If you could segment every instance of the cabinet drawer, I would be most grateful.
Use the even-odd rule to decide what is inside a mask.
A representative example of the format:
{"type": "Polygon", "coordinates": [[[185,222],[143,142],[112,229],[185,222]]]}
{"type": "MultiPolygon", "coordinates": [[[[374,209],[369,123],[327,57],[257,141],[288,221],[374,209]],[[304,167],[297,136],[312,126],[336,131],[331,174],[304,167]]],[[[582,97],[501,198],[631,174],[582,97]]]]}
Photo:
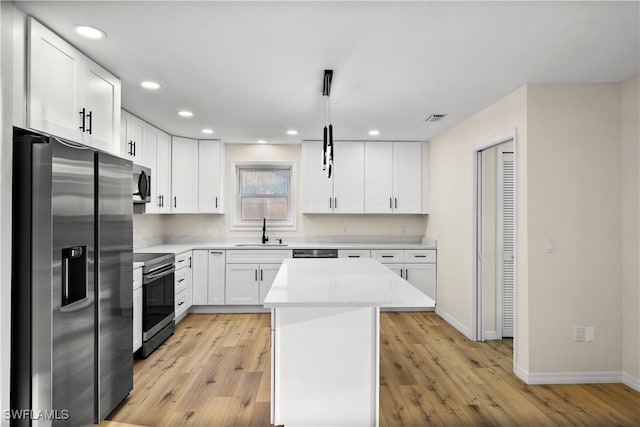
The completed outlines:
{"type": "Polygon", "coordinates": [[[188,282],[188,275],[191,271],[188,269],[183,269],[175,272],[175,289],[176,295],[180,292],[184,290],[186,290],[188,282]]]}
{"type": "Polygon", "coordinates": [[[186,311],[187,307],[187,290],[185,289],[175,294],[175,313],[174,317],[177,317],[186,311]]]}
{"type": "Polygon", "coordinates": [[[257,250],[226,250],[226,263],[282,263],[283,259],[292,258],[292,250],[264,250],[261,249],[257,250]]]}
{"type": "Polygon", "coordinates": [[[377,260],[382,263],[403,263],[403,250],[371,250],[371,257],[377,260]]]}
{"type": "Polygon", "coordinates": [[[371,256],[371,251],[369,250],[339,250],[338,253],[338,257],[341,258],[370,258],[371,256]]]}
{"type": "Polygon", "coordinates": [[[143,280],[142,275],[142,269],[141,267],[133,270],[133,289],[136,289],[142,287],[143,280]]]}
{"type": "Polygon", "coordinates": [[[191,267],[191,261],[192,251],[189,251],[176,255],[176,270],[178,270],[187,267],[191,267]]]}
{"type": "Polygon", "coordinates": [[[404,263],[436,263],[436,250],[404,250],[404,263]]]}

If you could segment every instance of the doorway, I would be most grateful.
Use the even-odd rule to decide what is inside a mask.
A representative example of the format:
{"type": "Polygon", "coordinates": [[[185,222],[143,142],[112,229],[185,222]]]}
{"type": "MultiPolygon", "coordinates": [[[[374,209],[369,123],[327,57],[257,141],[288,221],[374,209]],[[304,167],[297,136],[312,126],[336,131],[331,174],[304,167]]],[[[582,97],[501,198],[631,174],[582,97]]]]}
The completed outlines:
{"type": "Polygon", "coordinates": [[[475,170],[474,179],[474,289],[473,338],[480,341],[514,337],[515,327],[516,288],[515,263],[516,215],[515,130],[495,139],[474,151],[475,170]]]}

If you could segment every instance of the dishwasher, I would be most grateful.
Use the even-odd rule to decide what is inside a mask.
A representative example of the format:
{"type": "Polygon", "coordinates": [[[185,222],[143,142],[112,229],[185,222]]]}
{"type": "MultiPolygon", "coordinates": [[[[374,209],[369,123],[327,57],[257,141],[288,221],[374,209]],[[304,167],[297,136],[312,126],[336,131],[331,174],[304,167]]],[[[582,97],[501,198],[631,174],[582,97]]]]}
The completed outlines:
{"type": "Polygon", "coordinates": [[[338,258],[338,249],[293,249],[293,258],[338,258]]]}

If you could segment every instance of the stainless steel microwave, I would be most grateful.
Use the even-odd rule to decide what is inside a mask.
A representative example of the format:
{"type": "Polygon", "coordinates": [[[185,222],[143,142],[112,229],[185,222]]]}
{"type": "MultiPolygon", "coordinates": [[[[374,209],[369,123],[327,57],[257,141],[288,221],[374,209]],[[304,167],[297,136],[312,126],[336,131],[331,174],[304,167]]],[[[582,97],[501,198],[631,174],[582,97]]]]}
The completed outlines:
{"type": "Polygon", "coordinates": [[[132,190],[133,200],[134,204],[143,203],[149,203],[151,200],[151,169],[139,165],[133,164],[132,190]]]}

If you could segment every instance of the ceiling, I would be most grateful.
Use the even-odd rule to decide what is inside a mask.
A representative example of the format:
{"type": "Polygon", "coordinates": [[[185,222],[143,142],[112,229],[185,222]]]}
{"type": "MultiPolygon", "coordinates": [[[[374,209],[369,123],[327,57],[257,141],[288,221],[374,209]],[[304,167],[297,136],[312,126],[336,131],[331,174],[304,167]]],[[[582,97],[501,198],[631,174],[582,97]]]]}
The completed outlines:
{"type": "Polygon", "coordinates": [[[334,69],[331,98],[334,139],[428,140],[526,83],[574,83],[619,82],[640,72],[640,2],[267,2],[161,1],[93,2],[18,2],[18,7],[35,17],[122,80],[122,107],[173,135],[197,138],[214,138],[229,142],[254,142],[259,139],[280,143],[321,138],[324,121],[324,99],[321,94],[323,69],[334,69]],[[74,24],[88,24],[104,30],[108,38],[96,41],[79,37],[73,29],[74,24]],[[144,90],[138,83],[150,79],[163,85],[159,91],[144,90]],[[434,124],[424,121],[432,113],[447,113],[446,119],[434,124]],[[176,114],[180,109],[192,110],[195,116],[183,119],[176,114]],[[205,137],[200,129],[210,127],[215,134],[205,137]],[[367,132],[378,128],[380,135],[372,138],[367,132]],[[295,137],[286,134],[288,128],[300,131],[295,137]]]}

